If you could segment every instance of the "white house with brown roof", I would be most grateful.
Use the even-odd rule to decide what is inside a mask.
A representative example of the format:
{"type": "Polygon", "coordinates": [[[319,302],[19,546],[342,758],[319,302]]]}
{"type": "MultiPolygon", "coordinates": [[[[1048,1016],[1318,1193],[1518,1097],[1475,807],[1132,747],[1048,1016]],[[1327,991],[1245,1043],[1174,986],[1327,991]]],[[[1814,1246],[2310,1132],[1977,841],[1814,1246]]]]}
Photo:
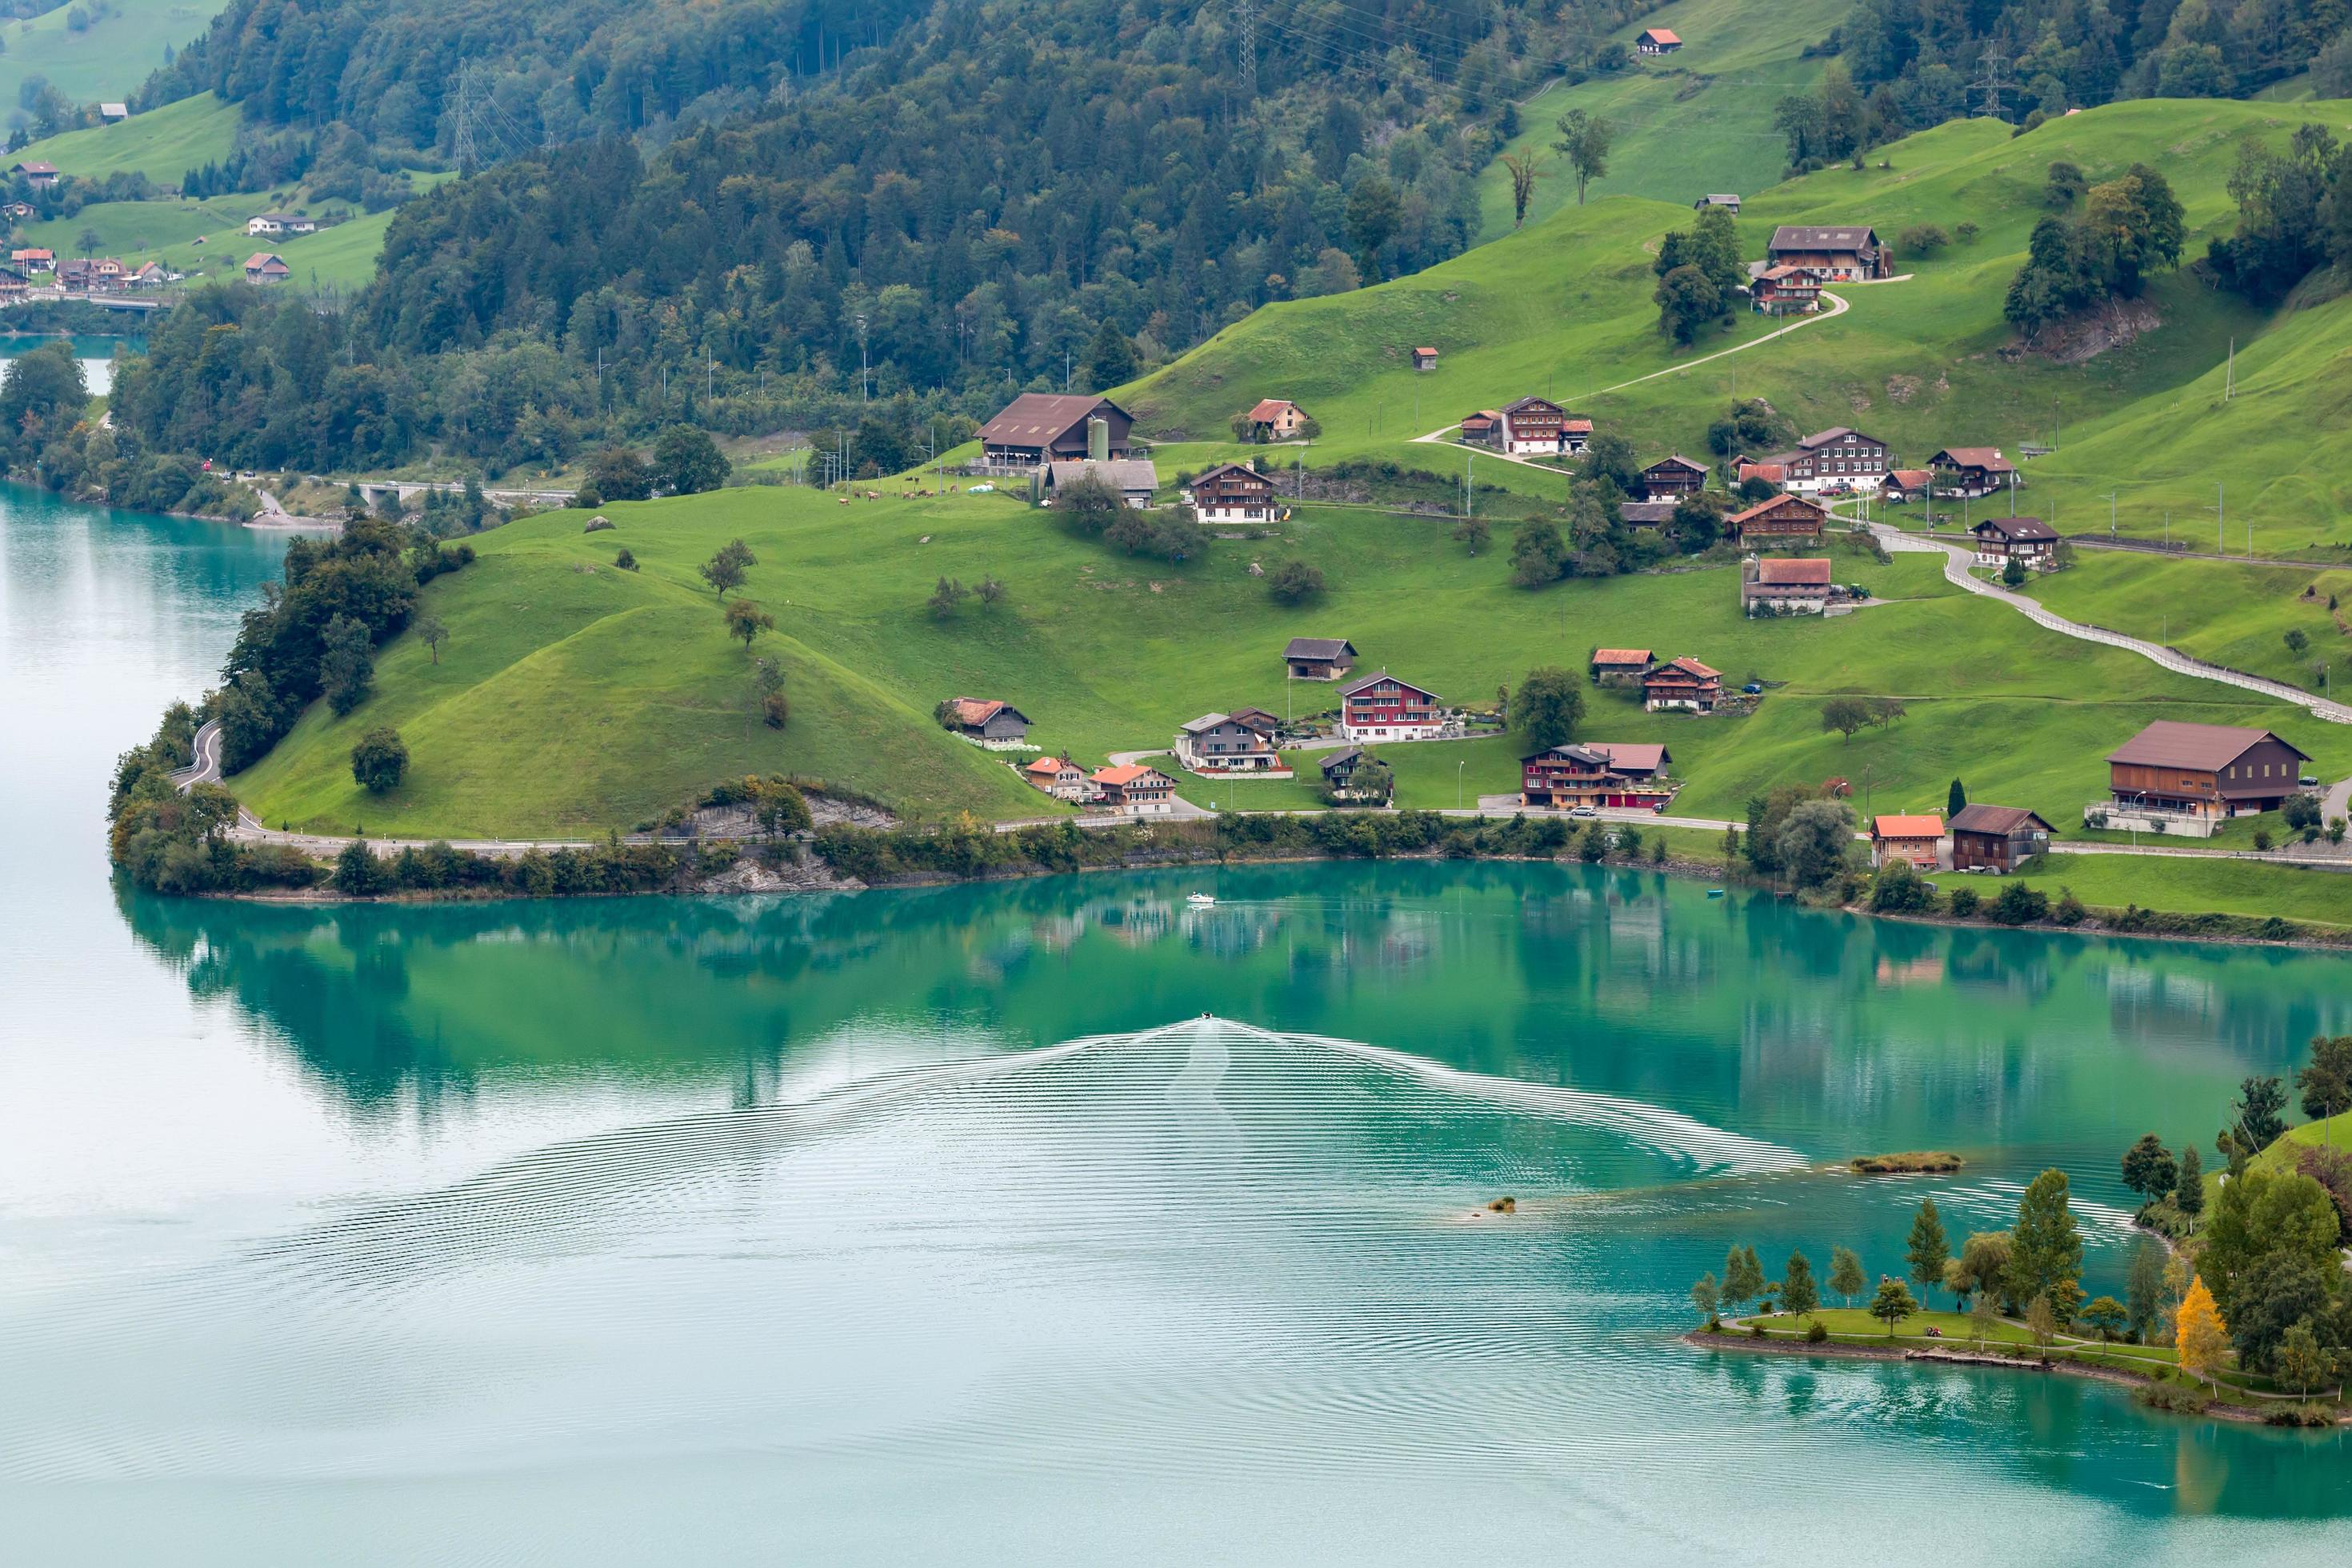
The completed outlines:
{"type": "Polygon", "coordinates": [[[1263,441],[1289,440],[1302,435],[1308,419],[1306,414],[1293,402],[1269,398],[1261,400],[1249,410],[1244,418],[1253,439],[1263,441]]]}
{"type": "Polygon", "coordinates": [[[2015,486],[2019,472],[1996,447],[1942,448],[1930,458],[1929,466],[1935,472],[1937,493],[1952,498],[1979,498],[2015,486]]]}
{"type": "Polygon", "coordinates": [[[1021,771],[1025,781],[1054,798],[1073,803],[1081,803],[1094,799],[1095,790],[1087,772],[1066,756],[1042,756],[1026,764],[1021,771]]]}
{"type": "Polygon", "coordinates": [[[1155,768],[1139,764],[1126,764],[1098,769],[1089,777],[1097,797],[1107,808],[1125,816],[1167,815],[1172,813],[1177,781],[1155,768]]]}
{"type": "Polygon", "coordinates": [[[1807,436],[1788,450],[1759,458],[1741,458],[1735,467],[1735,478],[1742,482],[1748,477],[1763,478],[1797,495],[1878,489],[1892,467],[1887,443],[1849,427],[1839,426],[1807,436]]]}
{"type": "Polygon", "coordinates": [[[1183,494],[1202,523],[1274,521],[1276,518],[1275,481],[1248,465],[1228,462],[1216,465],[1196,477],[1183,494]]]}
{"type": "Polygon", "coordinates": [[[1211,712],[1182,724],[1176,738],[1174,751],[1179,763],[1190,771],[1204,774],[1239,774],[1271,779],[1287,779],[1292,773],[1274,742],[1280,723],[1274,716],[1255,709],[1244,709],[1233,713],[1211,712]]]}

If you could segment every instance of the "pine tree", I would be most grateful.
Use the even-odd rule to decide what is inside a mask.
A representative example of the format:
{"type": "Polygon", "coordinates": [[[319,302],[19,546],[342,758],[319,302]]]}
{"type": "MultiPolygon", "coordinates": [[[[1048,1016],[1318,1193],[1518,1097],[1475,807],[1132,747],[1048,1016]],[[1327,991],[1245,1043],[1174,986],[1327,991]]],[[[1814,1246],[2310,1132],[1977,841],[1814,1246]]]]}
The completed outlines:
{"type": "Polygon", "coordinates": [[[1948,817],[1955,816],[1969,804],[1961,778],[1955,777],[1951,782],[1948,795],[1948,817]]]}
{"type": "Polygon", "coordinates": [[[2142,1234],[2134,1246],[2127,1278],[2126,1302],[2126,1321],[2130,1330],[2147,1340],[2161,1311],[2163,1287],[2163,1249],[2149,1237],[2142,1234]]]}
{"type": "Polygon", "coordinates": [[[1873,1316],[1886,1323],[1888,1335],[1892,1337],[1897,1323],[1918,1310],[1918,1304],[1903,1283],[1890,1278],[1882,1280],[1868,1310],[1873,1316]]]}
{"type": "Polygon", "coordinates": [[[1934,1201],[1930,1198],[1922,1201],[1910,1230],[1906,1252],[1909,1279],[1921,1287],[1921,1300],[1926,1300],[1934,1289],[1944,1281],[1946,1265],[1950,1257],[1948,1242],[1934,1201]]]}
{"type": "Polygon", "coordinates": [[[2175,1320],[2175,1335],[2180,1366],[2192,1376],[2212,1382],[2228,1352],[2227,1330],[2215,1301],[2200,1277],[2193,1277],[2175,1320]]]}
{"type": "Polygon", "coordinates": [[[2179,1161],[2177,1184],[2173,1193],[2175,1205],[2185,1215],[2193,1217],[2200,1214],[2204,1205],[2202,1181],[2201,1157],[2193,1142],[2185,1147],[2179,1161]]]}

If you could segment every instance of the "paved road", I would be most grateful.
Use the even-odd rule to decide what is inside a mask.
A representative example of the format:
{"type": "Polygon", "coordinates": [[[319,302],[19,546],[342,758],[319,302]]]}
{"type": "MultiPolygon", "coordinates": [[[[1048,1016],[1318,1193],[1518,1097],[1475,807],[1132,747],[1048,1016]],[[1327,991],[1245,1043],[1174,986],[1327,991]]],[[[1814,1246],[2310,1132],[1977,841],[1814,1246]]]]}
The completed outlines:
{"type": "MultiPolygon", "coordinates": [[[[1790,333],[1844,313],[1850,307],[1845,300],[1825,290],[1821,297],[1829,303],[1830,309],[1803,316],[1786,325],[1735,346],[1609,386],[1572,394],[1565,406],[1664,376],[1676,374],[1730,355],[1752,350],[1790,333]]],[[[1569,472],[1520,457],[1481,449],[1477,454],[1558,473],[1569,472]]],[[[1458,422],[1412,439],[1420,443],[1442,443],[1458,426],[1458,422]]],[[[1874,280],[1881,282],[1906,281],[1905,278],[1874,280]]]]}
{"type": "Polygon", "coordinates": [[[1942,552],[1946,557],[1945,576],[1965,591],[2005,604],[2035,623],[2063,635],[2133,652],[2177,673],[2242,689],[2304,708],[2329,722],[2352,723],[2352,707],[2323,698],[2294,686],[2195,658],[2164,646],[2099,626],[2071,621],[2022,595],[1979,577],[1969,569],[1974,557],[1970,545],[1918,537],[1884,523],[1872,523],[1871,531],[1890,552],[1942,552]]]}

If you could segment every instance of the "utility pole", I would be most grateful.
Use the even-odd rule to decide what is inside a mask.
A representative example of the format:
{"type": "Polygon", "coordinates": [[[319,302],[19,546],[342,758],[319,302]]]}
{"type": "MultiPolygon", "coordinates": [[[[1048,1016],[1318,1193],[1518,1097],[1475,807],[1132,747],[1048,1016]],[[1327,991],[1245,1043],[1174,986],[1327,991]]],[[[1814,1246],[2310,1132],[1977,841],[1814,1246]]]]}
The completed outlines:
{"type": "Polygon", "coordinates": [[[453,133],[453,155],[460,175],[469,175],[477,172],[479,166],[478,153],[469,115],[468,94],[474,67],[470,63],[460,67],[457,83],[453,133]]]}
{"type": "Polygon", "coordinates": [[[2217,554],[2226,556],[2226,548],[2224,528],[2224,486],[2217,482],[2217,554]]]}
{"type": "Polygon", "coordinates": [[[1257,95],[1257,58],[1255,35],[1256,0],[1234,0],[1234,19],[1237,25],[1237,47],[1242,91],[1245,99],[1254,102],[1257,95]]]}
{"type": "Polygon", "coordinates": [[[855,318],[860,347],[861,367],[861,403],[868,399],[867,318],[864,311],[858,311],[855,318]]]}
{"type": "Polygon", "coordinates": [[[2110,500],[2110,531],[2111,540],[2116,536],[2116,491],[2111,489],[2106,499],[2110,500]]]}

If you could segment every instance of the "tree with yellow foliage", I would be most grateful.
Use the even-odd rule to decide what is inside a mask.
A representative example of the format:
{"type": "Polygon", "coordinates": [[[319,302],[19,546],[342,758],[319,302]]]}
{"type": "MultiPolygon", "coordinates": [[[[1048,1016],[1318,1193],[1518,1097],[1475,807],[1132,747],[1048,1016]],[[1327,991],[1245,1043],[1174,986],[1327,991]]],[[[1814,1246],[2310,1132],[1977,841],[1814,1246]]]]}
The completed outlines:
{"type": "Polygon", "coordinates": [[[2187,1292],[2176,1315],[2176,1341],[2180,1366],[2191,1375],[2215,1384],[2215,1375],[2229,1350],[2226,1326],[2212,1296],[2200,1277],[2192,1277],[2187,1292]]]}

